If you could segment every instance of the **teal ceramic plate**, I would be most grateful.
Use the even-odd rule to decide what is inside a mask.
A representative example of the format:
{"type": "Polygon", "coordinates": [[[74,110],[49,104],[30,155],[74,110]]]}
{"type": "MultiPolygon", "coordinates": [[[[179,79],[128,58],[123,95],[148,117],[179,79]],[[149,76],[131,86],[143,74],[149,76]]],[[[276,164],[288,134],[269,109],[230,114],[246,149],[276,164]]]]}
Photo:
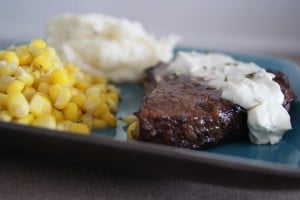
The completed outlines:
{"type": "MultiPolygon", "coordinates": [[[[178,148],[138,141],[127,141],[124,124],[119,120],[116,128],[100,130],[95,129],[89,137],[75,135],[61,132],[18,125],[7,123],[0,123],[1,136],[0,147],[24,153],[24,152],[47,156],[97,165],[144,173],[182,176],[196,178],[201,178],[213,176],[224,177],[238,173],[240,177],[246,178],[277,177],[295,179],[300,179],[300,103],[299,99],[292,105],[290,113],[293,129],[287,132],[279,143],[275,145],[255,145],[248,142],[240,142],[221,144],[217,146],[206,150],[200,151],[178,148]]],[[[262,67],[274,70],[279,70],[285,73],[288,77],[296,96],[300,97],[300,68],[294,63],[287,60],[270,57],[227,53],[238,60],[255,63],[262,67]]],[[[121,84],[119,86],[122,90],[118,113],[118,117],[133,113],[138,110],[143,96],[143,92],[139,84],[121,84]]],[[[182,50],[187,51],[202,51],[198,49],[184,48],[178,48],[176,51],[182,50]]]]}

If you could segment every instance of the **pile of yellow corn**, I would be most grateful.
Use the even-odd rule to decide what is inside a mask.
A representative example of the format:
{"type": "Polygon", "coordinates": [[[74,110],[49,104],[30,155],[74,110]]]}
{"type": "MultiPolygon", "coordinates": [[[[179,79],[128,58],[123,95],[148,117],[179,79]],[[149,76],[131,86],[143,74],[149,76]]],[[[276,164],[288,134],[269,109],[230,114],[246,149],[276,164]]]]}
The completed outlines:
{"type": "Polygon", "coordinates": [[[64,64],[57,55],[54,49],[50,47],[41,39],[36,39],[27,44],[9,48],[0,52],[0,121],[13,122],[43,127],[53,129],[75,132],[83,134],[89,134],[91,128],[115,127],[116,123],[116,118],[113,114],[117,109],[119,94],[119,90],[113,85],[108,83],[106,77],[93,77],[83,72],[78,68],[70,64],[64,64]]]}

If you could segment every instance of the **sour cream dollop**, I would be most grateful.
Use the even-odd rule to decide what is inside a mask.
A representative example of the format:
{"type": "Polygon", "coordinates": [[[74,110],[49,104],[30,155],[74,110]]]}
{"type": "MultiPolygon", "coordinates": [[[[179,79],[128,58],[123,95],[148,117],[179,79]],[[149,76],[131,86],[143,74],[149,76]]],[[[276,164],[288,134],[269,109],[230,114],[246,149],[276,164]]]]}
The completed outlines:
{"type": "Polygon", "coordinates": [[[247,63],[235,60],[231,57],[223,54],[215,53],[206,54],[193,52],[189,53],[183,52],[179,52],[174,62],[170,63],[169,70],[172,72],[200,77],[207,81],[208,86],[221,90],[222,94],[222,98],[229,100],[247,109],[248,119],[247,123],[250,131],[249,136],[250,140],[256,144],[274,144],[279,142],[285,132],[291,128],[290,116],[282,104],[284,100],[284,96],[280,89],[280,85],[273,81],[274,74],[268,72],[264,69],[253,63],[247,63]]]}
{"type": "Polygon", "coordinates": [[[65,14],[51,19],[47,24],[46,31],[46,35],[49,45],[54,47],[63,60],[67,61],[76,65],[86,72],[97,75],[103,75],[107,77],[112,81],[117,82],[130,82],[139,80],[143,71],[148,67],[155,65],[159,62],[169,62],[173,57],[173,49],[179,39],[179,36],[172,35],[160,38],[156,38],[152,35],[146,32],[141,24],[127,19],[120,19],[110,16],[92,13],[92,14],[77,15],[65,14]]]}

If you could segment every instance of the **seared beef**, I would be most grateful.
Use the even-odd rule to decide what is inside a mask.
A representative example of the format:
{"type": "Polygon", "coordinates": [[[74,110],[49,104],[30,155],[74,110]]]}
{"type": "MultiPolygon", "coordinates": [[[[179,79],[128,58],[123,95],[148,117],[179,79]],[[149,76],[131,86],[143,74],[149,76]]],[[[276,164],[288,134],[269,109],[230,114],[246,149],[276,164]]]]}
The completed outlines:
{"type": "MultiPolygon", "coordinates": [[[[158,68],[152,68],[146,71],[143,83],[146,95],[143,99],[142,105],[140,111],[136,113],[139,120],[139,125],[132,135],[136,139],[180,147],[196,149],[202,149],[226,141],[234,141],[248,138],[247,113],[245,109],[238,105],[230,101],[221,98],[221,91],[217,90],[206,85],[201,79],[182,75],[178,76],[165,73],[164,65],[160,64],[158,68]]],[[[294,99],[294,96],[285,77],[282,73],[275,73],[276,77],[275,80],[280,84],[285,96],[284,106],[288,109],[290,104],[294,99]]]]}
{"type": "Polygon", "coordinates": [[[273,80],[277,82],[280,86],[281,90],[284,95],[284,100],[283,105],[288,111],[290,108],[291,103],[295,100],[295,96],[293,92],[291,87],[290,86],[287,78],[283,73],[279,71],[275,72],[269,71],[275,74],[275,78],[273,80]]]}
{"type": "Polygon", "coordinates": [[[145,70],[144,75],[142,79],[142,83],[144,91],[146,95],[150,93],[151,91],[155,89],[158,83],[159,82],[164,79],[166,79],[169,74],[169,73],[167,70],[167,68],[168,64],[164,63],[160,63],[154,67],[151,67],[145,70]]]}

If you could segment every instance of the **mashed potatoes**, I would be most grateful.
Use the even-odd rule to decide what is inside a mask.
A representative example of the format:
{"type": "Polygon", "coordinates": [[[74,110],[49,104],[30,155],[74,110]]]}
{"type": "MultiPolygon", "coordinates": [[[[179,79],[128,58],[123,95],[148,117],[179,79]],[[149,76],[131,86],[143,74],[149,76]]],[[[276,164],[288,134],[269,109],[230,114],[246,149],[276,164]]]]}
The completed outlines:
{"type": "Polygon", "coordinates": [[[171,60],[173,56],[173,49],[178,41],[178,37],[172,36],[156,39],[145,31],[141,24],[124,19],[119,19],[108,16],[95,14],[89,14],[87,15],[64,15],[56,17],[49,21],[46,32],[48,43],[56,49],[58,53],[63,59],[80,67],[87,72],[96,75],[104,75],[114,82],[121,82],[138,81],[144,69],[156,64],[160,61],[167,62],[171,60]]]}

